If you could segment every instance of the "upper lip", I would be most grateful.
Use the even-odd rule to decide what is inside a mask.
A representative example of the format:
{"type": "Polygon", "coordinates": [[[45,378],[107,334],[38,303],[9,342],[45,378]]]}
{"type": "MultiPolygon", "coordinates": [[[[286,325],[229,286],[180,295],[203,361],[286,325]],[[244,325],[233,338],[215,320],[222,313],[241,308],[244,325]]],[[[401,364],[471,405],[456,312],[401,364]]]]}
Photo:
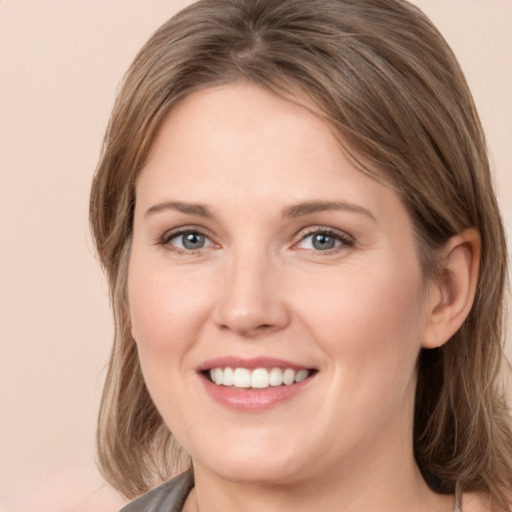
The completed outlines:
{"type": "Polygon", "coordinates": [[[213,368],[224,368],[228,367],[233,368],[245,368],[249,369],[264,368],[290,368],[295,370],[308,369],[314,369],[309,366],[277,358],[263,356],[248,358],[232,356],[213,358],[206,361],[198,367],[197,371],[201,372],[209,370],[213,368]]]}

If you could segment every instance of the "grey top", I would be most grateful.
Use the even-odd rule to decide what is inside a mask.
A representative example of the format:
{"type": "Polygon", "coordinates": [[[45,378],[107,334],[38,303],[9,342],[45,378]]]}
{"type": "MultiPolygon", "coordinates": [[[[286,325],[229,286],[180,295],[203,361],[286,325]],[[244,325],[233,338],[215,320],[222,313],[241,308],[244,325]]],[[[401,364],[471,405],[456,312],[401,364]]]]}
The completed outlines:
{"type": "MultiPolygon", "coordinates": [[[[191,469],[134,500],[124,507],[120,512],[181,512],[187,497],[194,485],[193,471],[191,469]]],[[[459,485],[457,484],[455,494],[455,503],[454,512],[461,512],[462,493],[459,485]]]]}
{"type": "Polygon", "coordinates": [[[123,508],[120,512],[181,512],[187,497],[194,485],[194,480],[192,468],[184,473],[159,486],[131,502],[123,508]]]}
{"type": "Polygon", "coordinates": [[[455,505],[453,511],[454,512],[462,512],[462,491],[459,480],[457,481],[455,488],[455,505]]]}

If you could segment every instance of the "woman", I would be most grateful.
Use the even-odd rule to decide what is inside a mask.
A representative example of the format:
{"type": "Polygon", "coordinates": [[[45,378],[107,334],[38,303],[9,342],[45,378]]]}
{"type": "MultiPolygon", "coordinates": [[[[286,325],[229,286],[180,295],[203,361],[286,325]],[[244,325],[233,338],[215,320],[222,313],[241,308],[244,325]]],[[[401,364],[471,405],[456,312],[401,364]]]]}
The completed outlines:
{"type": "Polygon", "coordinates": [[[160,28],[142,49],[129,70],[113,112],[91,195],[91,222],[100,258],[109,279],[117,329],[99,419],[98,442],[101,467],[108,481],[132,498],[193,465],[191,470],[126,506],[126,511],[307,510],[438,511],[507,510],[510,506],[512,474],[511,425],[499,382],[506,261],[503,229],[491,184],[484,137],[466,82],[446,42],[420,11],[402,0],[207,0],[188,7],[160,28]]]}

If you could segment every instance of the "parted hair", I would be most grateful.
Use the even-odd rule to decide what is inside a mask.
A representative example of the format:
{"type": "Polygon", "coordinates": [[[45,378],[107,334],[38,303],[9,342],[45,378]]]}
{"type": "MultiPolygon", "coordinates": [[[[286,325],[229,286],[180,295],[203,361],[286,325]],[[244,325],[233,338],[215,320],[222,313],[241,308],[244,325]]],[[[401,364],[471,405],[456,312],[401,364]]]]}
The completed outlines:
{"type": "Polygon", "coordinates": [[[485,139],[472,97],[458,63],[443,37],[421,11],[403,0],[202,0],[182,10],[155,32],[136,57],[123,80],[106,133],[102,153],[93,182],[90,203],[90,221],[98,255],[108,279],[115,322],[115,335],[99,414],[97,438],[99,465],[107,480],[128,497],[134,497],[186,468],[191,463],[163,422],[145,386],[131,332],[126,287],[131,242],[136,179],[163,119],[181,99],[198,89],[241,81],[254,83],[278,95],[307,103],[334,128],[342,147],[358,168],[397,189],[413,220],[419,261],[427,279],[437,279],[437,251],[454,235],[468,228],[477,228],[482,238],[481,266],[474,304],[462,327],[444,346],[420,352],[414,418],[414,454],[418,465],[431,488],[440,493],[452,493],[457,481],[465,491],[480,490],[490,495],[498,509],[505,509],[512,479],[512,433],[500,370],[506,365],[503,352],[507,253],[503,226],[493,190],[485,139]]]}

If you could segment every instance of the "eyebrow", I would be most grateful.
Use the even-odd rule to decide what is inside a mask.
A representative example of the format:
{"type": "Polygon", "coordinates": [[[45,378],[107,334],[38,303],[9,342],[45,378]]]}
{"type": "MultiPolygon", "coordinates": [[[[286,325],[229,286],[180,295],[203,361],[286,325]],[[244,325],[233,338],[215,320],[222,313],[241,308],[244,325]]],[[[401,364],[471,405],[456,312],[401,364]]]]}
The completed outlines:
{"type": "MultiPolygon", "coordinates": [[[[290,206],[283,210],[282,215],[284,218],[289,217],[294,218],[314,213],[333,210],[342,211],[349,211],[365,215],[376,222],[375,216],[368,210],[358,205],[341,201],[320,201],[315,201],[305,202],[290,206]]],[[[187,214],[196,215],[207,218],[212,218],[213,216],[209,209],[205,205],[176,201],[166,201],[151,206],[144,214],[148,215],[167,210],[175,210],[187,214]]]]}
{"type": "Polygon", "coordinates": [[[314,213],[333,210],[349,211],[365,215],[376,222],[375,216],[368,210],[358,205],[341,201],[312,201],[297,204],[286,208],[283,211],[283,217],[298,217],[314,213]]]}
{"type": "Polygon", "coordinates": [[[166,210],[174,210],[182,212],[182,213],[196,215],[208,218],[210,218],[214,215],[203,205],[199,204],[188,203],[179,201],[168,201],[153,205],[145,212],[145,216],[151,214],[166,210]]]}

